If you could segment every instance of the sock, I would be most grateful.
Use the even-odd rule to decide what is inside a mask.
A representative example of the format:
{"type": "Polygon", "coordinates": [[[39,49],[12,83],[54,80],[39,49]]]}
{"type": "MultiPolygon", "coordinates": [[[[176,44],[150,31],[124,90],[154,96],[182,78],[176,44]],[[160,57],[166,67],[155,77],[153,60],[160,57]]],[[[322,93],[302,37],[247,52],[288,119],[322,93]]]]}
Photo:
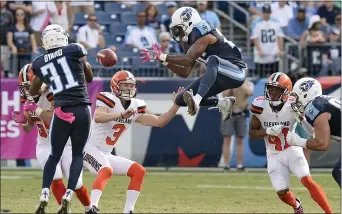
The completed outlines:
{"type": "Polygon", "coordinates": [[[302,184],[307,188],[313,200],[323,209],[325,213],[333,213],[333,212],[330,206],[326,195],[324,191],[311,177],[312,176],[306,176],[301,179],[302,184]]]}
{"type": "Polygon", "coordinates": [[[82,204],[82,205],[87,209],[85,210],[90,209],[91,205],[91,201],[88,190],[86,186],[82,185],[82,187],[76,190],[75,191],[77,197],[82,204]]]}
{"type": "Polygon", "coordinates": [[[51,189],[54,196],[56,200],[59,205],[61,204],[61,201],[63,196],[66,191],[66,189],[62,179],[56,179],[58,180],[53,180],[51,185],[51,189]]]}
{"type": "Polygon", "coordinates": [[[49,188],[43,188],[41,192],[41,199],[43,195],[45,198],[46,200],[46,197],[49,201],[49,192],[50,192],[49,188]]]}
{"type": "Polygon", "coordinates": [[[95,189],[91,191],[91,201],[92,205],[96,206],[97,207],[98,207],[99,201],[102,194],[102,191],[97,189],[95,189]]]}
{"type": "Polygon", "coordinates": [[[197,107],[198,106],[199,106],[200,103],[202,99],[202,98],[203,97],[198,94],[197,93],[194,97],[194,99],[197,107]]]}
{"type": "Polygon", "coordinates": [[[240,164],[239,165],[238,163],[237,168],[242,168],[244,166],[240,164]]]}
{"type": "Polygon", "coordinates": [[[64,197],[68,197],[72,198],[74,191],[70,189],[67,189],[63,197],[66,196],[64,197]]]}
{"type": "Polygon", "coordinates": [[[139,196],[144,177],[146,173],[146,172],[145,168],[141,165],[137,163],[133,163],[135,164],[132,164],[127,173],[127,176],[131,177],[131,180],[129,184],[127,193],[126,197],[126,201],[123,213],[129,213],[130,211],[134,211],[134,207],[139,196]]]}
{"type": "Polygon", "coordinates": [[[126,201],[125,206],[123,212],[124,213],[129,213],[131,210],[133,213],[135,205],[140,193],[139,191],[132,190],[128,190],[126,196],[126,201]]]}
{"type": "Polygon", "coordinates": [[[292,192],[290,191],[288,191],[285,195],[281,196],[278,195],[279,198],[285,203],[289,205],[294,208],[298,208],[299,207],[299,203],[296,200],[292,192]]]}
{"type": "Polygon", "coordinates": [[[79,156],[73,156],[70,168],[70,173],[68,181],[68,185],[67,188],[71,190],[75,190],[79,177],[83,168],[83,156],[81,155],[79,156]]]}
{"type": "Polygon", "coordinates": [[[50,155],[44,167],[43,174],[43,178],[42,189],[50,187],[56,170],[56,167],[60,159],[61,158],[56,156],[50,155]]]}
{"type": "Polygon", "coordinates": [[[112,176],[113,175],[113,171],[112,168],[108,167],[104,167],[106,168],[103,168],[99,171],[97,176],[94,182],[93,182],[91,194],[91,203],[97,207],[98,207],[98,204],[103,191],[108,181],[112,176]]]}

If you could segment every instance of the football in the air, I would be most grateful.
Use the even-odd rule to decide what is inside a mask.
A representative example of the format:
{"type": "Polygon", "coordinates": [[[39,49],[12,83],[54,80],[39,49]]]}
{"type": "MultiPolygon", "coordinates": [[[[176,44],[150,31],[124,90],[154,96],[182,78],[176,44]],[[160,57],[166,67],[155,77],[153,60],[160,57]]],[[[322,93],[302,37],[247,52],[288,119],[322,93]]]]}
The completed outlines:
{"type": "Polygon", "coordinates": [[[103,66],[105,67],[109,67],[114,66],[117,62],[118,59],[116,53],[112,50],[108,48],[107,49],[103,49],[98,52],[97,55],[97,62],[103,66]]]}

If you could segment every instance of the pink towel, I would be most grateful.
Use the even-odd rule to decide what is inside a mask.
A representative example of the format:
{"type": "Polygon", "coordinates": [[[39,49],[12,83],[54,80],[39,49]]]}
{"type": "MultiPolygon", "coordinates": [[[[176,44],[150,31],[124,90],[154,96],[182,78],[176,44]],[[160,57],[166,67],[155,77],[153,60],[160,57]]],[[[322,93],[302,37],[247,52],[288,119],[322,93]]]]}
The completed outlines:
{"type": "Polygon", "coordinates": [[[75,117],[73,113],[70,112],[66,113],[61,110],[61,107],[57,107],[56,109],[55,107],[55,112],[56,116],[65,121],[70,123],[70,124],[74,122],[75,121],[75,117]]]}

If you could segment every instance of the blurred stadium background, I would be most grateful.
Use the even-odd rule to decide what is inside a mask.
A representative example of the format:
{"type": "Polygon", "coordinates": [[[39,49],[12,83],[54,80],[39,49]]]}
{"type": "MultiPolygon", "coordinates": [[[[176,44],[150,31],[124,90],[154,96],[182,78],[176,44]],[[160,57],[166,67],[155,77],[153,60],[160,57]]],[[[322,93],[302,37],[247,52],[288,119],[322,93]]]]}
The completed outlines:
{"type": "MultiPolygon", "coordinates": [[[[143,64],[139,58],[139,48],[152,46],[151,41],[158,41],[164,44],[166,53],[182,53],[182,48],[175,43],[167,32],[171,14],[176,8],[187,5],[199,9],[203,18],[213,22],[227,38],[238,46],[249,69],[249,77],[255,86],[254,93],[249,100],[264,94],[264,84],[269,74],[277,70],[288,74],[294,81],[303,76],[315,77],[321,82],[325,94],[340,98],[341,80],[341,1],[330,2],[318,1],[313,2],[299,1],[289,1],[282,5],[277,2],[206,1],[198,2],[192,1],[172,2],[94,1],[90,0],[82,2],[1,2],[1,66],[1,177],[2,195],[11,194],[2,204],[14,211],[16,192],[20,192],[28,203],[34,204],[31,194],[39,189],[41,172],[33,171],[21,172],[21,168],[40,169],[35,157],[36,130],[26,135],[11,118],[11,112],[22,108],[16,79],[21,67],[43,52],[40,43],[41,30],[49,23],[58,23],[67,27],[71,42],[84,42],[88,50],[88,60],[91,64],[96,77],[94,82],[88,85],[92,101],[99,91],[110,91],[109,84],[110,77],[118,70],[125,69],[133,72],[139,81],[138,86],[138,97],[146,100],[150,112],[157,114],[164,112],[171,104],[171,93],[180,86],[186,86],[205,71],[205,66],[197,64],[194,68],[190,78],[183,79],[175,75],[157,62],[143,64]],[[273,13],[271,17],[280,19],[281,27],[284,33],[283,56],[276,56],[271,68],[265,63],[255,62],[255,54],[252,39],[253,23],[258,16],[262,16],[262,8],[264,4],[271,4],[273,13]],[[97,51],[105,47],[114,48],[119,58],[118,64],[110,68],[103,68],[96,61],[97,51]],[[133,32],[137,24],[146,31],[141,37],[133,32]],[[320,28],[312,32],[310,28],[317,22],[321,23],[320,28]],[[318,41],[312,39],[316,31],[323,37],[318,41]],[[32,179],[29,185],[24,184],[20,179],[32,179]],[[297,29],[300,24],[300,31],[293,33],[291,29],[297,29]],[[299,21],[298,17],[304,14],[304,20],[299,21]],[[21,12],[25,14],[25,19],[19,17],[21,12]],[[145,20],[138,16],[145,13],[145,20]],[[88,25],[88,29],[79,29],[88,25]]],[[[278,202],[272,190],[266,171],[262,173],[245,172],[241,174],[233,172],[223,174],[212,171],[222,171],[222,137],[220,131],[220,116],[218,112],[201,109],[198,115],[194,117],[189,116],[185,109],[181,109],[175,118],[163,129],[134,125],[120,140],[113,153],[139,162],[151,169],[174,170],[195,168],[206,172],[177,172],[153,173],[146,178],[146,195],[138,200],[137,211],[145,212],[278,212],[278,202]],[[255,199],[255,203],[241,209],[249,194],[254,196],[260,194],[260,189],[266,191],[265,199],[255,199]],[[175,204],[187,200],[184,196],[193,197],[192,201],[200,201],[199,196],[204,197],[207,202],[205,208],[198,208],[196,204],[175,204]],[[161,206],[151,205],[167,194],[173,197],[170,201],[162,201],[161,206]],[[231,207],[227,200],[235,201],[235,205],[231,207]],[[222,178],[222,182],[218,182],[218,178],[222,178]],[[166,181],[168,188],[163,186],[166,181]],[[215,201],[210,199],[217,197],[215,201]]],[[[244,139],[244,165],[249,172],[255,169],[263,170],[266,166],[265,146],[263,140],[249,140],[247,135],[244,139]]],[[[341,145],[335,142],[327,152],[311,152],[310,165],[312,169],[321,168],[330,170],[340,156],[341,145]]],[[[338,211],[340,198],[330,173],[317,173],[318,181],[326,189],[334,209],[338,211]]],[[[120,211],[120,204],[111,205],[111,200],[123,200],[123,189],[119,190],[111,199],[104,199],[104,204],[109,209],[104,212],[120,211]]],[[[308,205],[313,202],[297,181],[296,187],[308,205]]],[[[113,178],[110,188],[125,187],[123,178],[113,178]]],[[[236,167],[234,143],[232,143],[232,154],[231,167],[236,167]]],[[[20,212],[27,212],[24,201],[15,211],[20,212]]],[[[309,212],[319,212],[318,206],[311,204],[309,212]]],[[[92,177],[87,172],[85,176],[86,184],[90,185],[92,177]]],[[[78,203],[76,210],[81,211],[78,203]]]]}

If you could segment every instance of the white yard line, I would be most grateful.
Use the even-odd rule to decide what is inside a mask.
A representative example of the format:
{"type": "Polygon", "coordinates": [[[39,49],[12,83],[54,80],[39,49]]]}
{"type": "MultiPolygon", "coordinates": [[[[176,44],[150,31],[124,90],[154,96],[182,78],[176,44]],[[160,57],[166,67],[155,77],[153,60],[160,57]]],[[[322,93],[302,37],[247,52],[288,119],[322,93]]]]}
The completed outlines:
{"type": "Polygon", "coordinates": [[[18,176],[6,175],[2,175],[1,174],[0,179],[11,179],[9,180],[16,179],[31,179],[34,177],[28,176],[18,176]]]}
{"type": "MultiPolygon", "coordinates": [[[[244,186],[226,185],[198,185],[197,188],[204,188],[221,189],[238,189],[255,190],[268,190],[275,191],[273,187],[267,186],[244,186]]],[[[291,190],[300,191],[307,191],[307,189],[303,187],[290,187],[291,190]]],[[[324,190],[336,190],[336,188],[324,188],[324,190]]]]}

